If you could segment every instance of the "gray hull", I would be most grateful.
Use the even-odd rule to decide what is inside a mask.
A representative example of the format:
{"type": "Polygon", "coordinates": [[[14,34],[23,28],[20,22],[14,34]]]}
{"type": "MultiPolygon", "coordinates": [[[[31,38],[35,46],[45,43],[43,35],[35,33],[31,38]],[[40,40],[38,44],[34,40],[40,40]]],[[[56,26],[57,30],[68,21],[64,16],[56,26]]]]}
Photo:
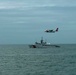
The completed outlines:
{"type": "Polygon", "coordinates": [[[55,45],[29,45],[30,48],[45,48],[54,47],[58,47],[59,48],[61,46],[55,45]]]}

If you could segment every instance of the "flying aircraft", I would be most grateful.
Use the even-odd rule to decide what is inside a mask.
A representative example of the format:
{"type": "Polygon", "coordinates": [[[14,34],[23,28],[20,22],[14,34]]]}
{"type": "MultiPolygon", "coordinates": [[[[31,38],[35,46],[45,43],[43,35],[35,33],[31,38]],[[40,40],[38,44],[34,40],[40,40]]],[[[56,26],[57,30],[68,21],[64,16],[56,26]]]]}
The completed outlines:
{"type": "Polygon", "coordinates": [[[57,27],[56,30],[45,30],[45,32],[49,33],[53,33],[58,32],[59,27],[58,29],[57,27]]]}

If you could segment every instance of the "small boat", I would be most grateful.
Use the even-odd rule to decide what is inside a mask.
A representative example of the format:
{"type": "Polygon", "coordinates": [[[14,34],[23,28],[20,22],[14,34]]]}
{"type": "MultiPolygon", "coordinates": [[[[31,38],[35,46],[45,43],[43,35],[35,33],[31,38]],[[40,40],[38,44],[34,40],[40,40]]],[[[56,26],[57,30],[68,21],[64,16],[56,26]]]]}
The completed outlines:
{"type": "Polygon", "coordinates": [[[42,48],[55,47],[61,47],[57,45],[53,45],[49,43],[45,42],[44,42],[43,38],[41,38],[40,43],[36,42],[34,43],[36,44],[32,44],[28,46],[31,48],[42,48]]]}

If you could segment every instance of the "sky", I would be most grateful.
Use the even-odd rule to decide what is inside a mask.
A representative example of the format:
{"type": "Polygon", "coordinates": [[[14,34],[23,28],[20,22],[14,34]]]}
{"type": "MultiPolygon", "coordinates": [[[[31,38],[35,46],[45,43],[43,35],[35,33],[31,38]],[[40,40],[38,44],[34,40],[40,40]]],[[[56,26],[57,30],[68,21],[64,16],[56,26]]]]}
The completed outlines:
{"type": "Polygon", "coordinates": [[[35,42],[36,41],[40,41],[41,37],[42,37],[48,42],[58,44],[76,44],[76,34],[75,36],[76,32],[76,0],[0,0],[0,44],[31,44],[35,42]],[[59,30],[59,31],[55,33],[48,33],[50,34],[43,32],[47,29],[53,29],[55,30],[58,26],[59,30]]]}

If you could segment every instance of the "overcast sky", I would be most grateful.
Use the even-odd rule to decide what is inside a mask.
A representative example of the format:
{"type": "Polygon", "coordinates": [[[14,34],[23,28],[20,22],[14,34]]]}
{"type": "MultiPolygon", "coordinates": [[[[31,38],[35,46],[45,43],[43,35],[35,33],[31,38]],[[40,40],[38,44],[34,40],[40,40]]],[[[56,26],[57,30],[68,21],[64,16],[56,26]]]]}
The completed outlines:
{"type": "Polygon", "coordinates": [[[47,42],[59,44],[64,43],[62,44],[67,43],[69,44],[76,43],[76,34],[75,36],[76,32],[76,0],[0,0],[0,44],[28,44],[36,42],[34,41],[38,41],[42,38],[40,37],[44,37],[44,40],[48,41],[47,42]],[[54,31],[57,27],[59,28],[59,32],[55,33],[52,34],[51,32],[50,34],[43,32],[47,29],[54,29],[54,31]]]}

